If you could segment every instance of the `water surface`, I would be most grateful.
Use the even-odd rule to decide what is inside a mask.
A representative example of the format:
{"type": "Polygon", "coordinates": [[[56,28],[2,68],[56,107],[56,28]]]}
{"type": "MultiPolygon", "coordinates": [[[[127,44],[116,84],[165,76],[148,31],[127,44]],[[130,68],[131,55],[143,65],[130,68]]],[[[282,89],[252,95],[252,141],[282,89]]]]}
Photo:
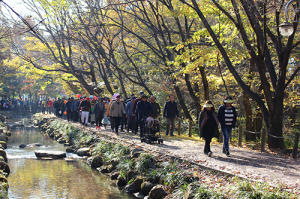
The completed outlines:
{"type": "MultiPolygon", "coordinates": [[[[90,199],[97,198],[106,199],[133,198],[115,186],[115,182],[111,181],[108,177],[89,167],[84,161],[86,160],[78,159],[74,162],[66,162],[63,160],[36,160],[34,153],[35,150],[52,150],[65,151],[65,147],[62,145],[51,139],[46,135],[41,134],[37,128],[31,127],[23,127],[25,128],[13,129],[11,130],[12,134],[8,142],[8,148],[6,151],[8,155],[8,162],[11,172],[9,178],[8,176],[9,188],[8,195],[10,199],[15,198],[51,198],[90,199]],[[23,149],[18,148],[21,143],[28,144],[38,143],[42,144],[42,147],[27,147],[23,149]]],[[[69,154],[68,152],[67,156],[74,156],[74,154],[69,154]]]]}

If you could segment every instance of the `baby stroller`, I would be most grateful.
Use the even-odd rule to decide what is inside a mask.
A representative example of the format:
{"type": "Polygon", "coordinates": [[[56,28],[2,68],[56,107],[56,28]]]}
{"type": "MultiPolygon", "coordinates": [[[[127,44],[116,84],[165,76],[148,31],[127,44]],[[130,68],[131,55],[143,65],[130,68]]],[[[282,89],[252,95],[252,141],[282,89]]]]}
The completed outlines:
{"type": "Polygon", "coordinates": [[[163,144],[163,139],[161,138],[160,131],[160,121],[151,117],[145,117],[142,119],[143,125],[143,134],[141,138],[141,142],[144,142],[149,144],[153,143],[157,141],[159,145],[160,144],[163,144]]]}

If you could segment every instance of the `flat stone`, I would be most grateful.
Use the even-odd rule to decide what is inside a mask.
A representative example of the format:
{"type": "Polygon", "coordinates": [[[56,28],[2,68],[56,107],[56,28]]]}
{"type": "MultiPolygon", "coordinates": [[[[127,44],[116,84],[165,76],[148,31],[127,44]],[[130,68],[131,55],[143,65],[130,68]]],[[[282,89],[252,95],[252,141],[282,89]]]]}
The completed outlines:
{"type": "Polygon", "coordinates": [[[86,147],[84,148],[78,149],[76,153],[78,156],[90,156],[89,151],[90,153],[90,148],[86,147]]]}
{"type": "Polygon", "coordinates": [[[28,146],[25,144],[21,144],[20,143],[19,148],[26,148],[28,146]]]}
{"type": "Polygon", "coordinates": [[[50,157],[54,159],[62,159],[66,157],[66,153],[65,152],[57,151],[35,151],[35,154],[38,159],[44,157],[50,157]]]}

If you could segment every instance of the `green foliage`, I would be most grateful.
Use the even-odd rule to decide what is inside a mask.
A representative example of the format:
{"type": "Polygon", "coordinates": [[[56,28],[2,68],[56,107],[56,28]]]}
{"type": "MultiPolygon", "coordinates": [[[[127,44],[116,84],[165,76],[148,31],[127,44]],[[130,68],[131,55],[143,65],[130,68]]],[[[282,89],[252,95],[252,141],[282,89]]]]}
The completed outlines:
{"type": "Polygon", "coordinates": [[[124,158],[123,160],[122,158],[120,162],[117,166],[117,170],[122,171],[120,172],[124,171],[128,171],[132,169],[134,164],[134,160],[128,158],[124,158]]]}
{"type": "Polygon", "coordinates": [[[138,159],[136,161],[135,170],[139,172],[140,173],[147,172],[150,168],[154,168],[155,167],[155,163],[156,157],[149,153],[142,153],[138,159]]]}

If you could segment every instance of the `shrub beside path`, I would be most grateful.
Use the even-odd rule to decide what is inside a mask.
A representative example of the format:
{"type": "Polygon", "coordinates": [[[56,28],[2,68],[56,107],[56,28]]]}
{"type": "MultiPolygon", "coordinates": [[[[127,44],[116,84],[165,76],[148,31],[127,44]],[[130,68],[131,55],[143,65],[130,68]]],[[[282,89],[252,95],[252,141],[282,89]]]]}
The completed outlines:
{"type": "Polygon", "coordinates": [[[273,155],[231,146],[230,149],[231,155],[227,156],[222,153],[222,145],[216,143],[211,146],[213,156],[209,157],[203,153],[204,141],[195,141],[181,138],[180,136],[175,136],[171,137],[163,136],[164,142],[163,144],[148,144],[140,142],[139,136],[125,132],[121,132],[119,136],[117,136],[108,129],[106,130],[96,131],[94,127],[85,127],[99,134],[111,137],[115,139],[120,139],[137,147],[141,147],[145,150],[163,153],[181,158],[198,164],[198,165],[239,176],[240,177],[258,181],[267,182],[271,185],[281,185],[286,189],[296,189],[300,190],[300,162],[289,158],[284,158],[273,155]]]}

